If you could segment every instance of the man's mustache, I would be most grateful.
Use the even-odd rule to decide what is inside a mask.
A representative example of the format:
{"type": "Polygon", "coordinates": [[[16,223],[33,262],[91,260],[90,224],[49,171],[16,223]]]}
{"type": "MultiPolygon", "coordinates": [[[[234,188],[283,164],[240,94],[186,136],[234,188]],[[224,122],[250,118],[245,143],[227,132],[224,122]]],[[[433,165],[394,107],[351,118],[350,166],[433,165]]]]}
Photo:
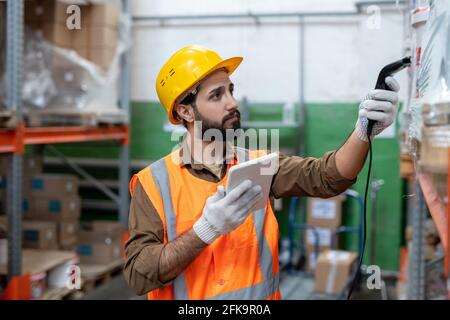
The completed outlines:
{"type": "Polygon", "coordinates": [[[237,117],[237,120],[240,120],[240,114],[239,110],[234,110],[236,111],[233,111],[226,115],[223,119],[222,124],[225,124],[226,121],[234,117],[237,117]]]}

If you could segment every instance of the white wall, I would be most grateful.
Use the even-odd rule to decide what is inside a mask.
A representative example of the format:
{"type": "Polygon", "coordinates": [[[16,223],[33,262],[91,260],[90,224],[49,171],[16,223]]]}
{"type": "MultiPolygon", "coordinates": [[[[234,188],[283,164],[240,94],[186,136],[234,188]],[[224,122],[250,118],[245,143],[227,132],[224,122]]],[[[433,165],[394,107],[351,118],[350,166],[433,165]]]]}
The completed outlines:
{"type": "MultiPolygon", "coordinates": [[[[239,98],[245,95],[251,101],[270,101],[297,102],[299,97],[299,27],[297,18],[286,19],[273,18],[261,20],[259,25],[250,19],[226,21],[221,20],[195,21],[171,21],[163,26],[156,22],[135,22],[133,29],[132,68],[132,100],[157,100],[154,84],[159,69],[169,56],[183,46],[190,44],[202,44],[215,50],[223,57],[241,55],[245,60],[232,77],[236,85],[236,93],[239,98]]],[[[393,6],[381,8],[380,28],[374,30],[367,27],[370,16],[366,14],[347,17],[306,18],[305,23],[305,62],[303,66],[305,83],[305,102],[353,102],[361,98],[374,86],[379,69],[384,65],[402,57],[403,53],[403,15],[393,6]]],[[[209,14],[254,13],[338,11],[355,11],[354,0],[227,0],[133,0],[132,5],[133,16],[202,15],[209,14]]],[[[406,91],[406,77],[404,73],[397,77],[406,91]]]]}

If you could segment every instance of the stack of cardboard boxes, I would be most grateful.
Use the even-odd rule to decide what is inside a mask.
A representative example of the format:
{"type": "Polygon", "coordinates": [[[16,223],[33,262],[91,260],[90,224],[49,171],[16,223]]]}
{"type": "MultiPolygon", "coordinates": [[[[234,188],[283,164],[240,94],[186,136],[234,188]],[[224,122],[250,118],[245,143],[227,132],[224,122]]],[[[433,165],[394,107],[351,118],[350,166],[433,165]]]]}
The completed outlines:
{"type": "MultiPolygon", "coordinates": [[[[22,185],[23,203],[23,212],[24,220],[22,224],[23,228],[23,247],[28,248],[47,250],[53,249],[70,250],[76,250],[77,238],[81,208],[80,198],[78,195],[78,179],[76,176],[63,174],[42,174],[42,158],[35,155],[25,155],[23,167],[23,181],[22,185]]],[[[0,157],[0,171],[3,183],[0,196],[2,205],[1,211],[6,212],[6,187],[7,183],[6,174],[9,170],[7,157],[0,157]]],[[[7,226],[6,215],[1,220],[2,224],[7,226]]]]}
{"type": "Polygon", "coordinates": [[[122,224],[117,222],[105,221],[92,221],[90,222],[86,222],[81,224],[79,235],[78,255],[82,264],[99,264],[106,265],[114,262],[122,258],[122,241],[121,243],[122,235],[124,230],[122,224]]]}
{"type": "MultiPolygon", "coordinates": [[[[22,223],[23,235],[23,247],[32,249],[49,250],[64,250],[77,251],[80,258],[80,262],[84,264],[109,264],[122,258],[122,237],[124,229],[121,223],[109,221],[98,221],[84,222],[80,228],[81,200],[78,194],[78,177],[67,174],[46,174],[42,173],[43,162],[40,156],[25,154],[24,159],[24,170],[22,187],[25,206],[23,208],[24,219],[22,223]]],[[[0,189],[1,209],[0,213],[4,213],[6,209],[6,190],[7,180],[6,176],[9,169],[9,162],[7,157],[3,155],[0,159],[0,176],[3,183],[0,189]]],[[[3,214],[0,218],[0,228],[7,231],[8,225],[7,216],[3,214]]],[[[6,242],[2,240],[0,244],[4,247],[6,242]]]]}
{"type": "Polygon", "coordinates": [[[75,250],[77,242],[77,233],[81,211],[81,201],[78,192],[78,179],[76,176],[63,174],[40,174],[34,176],[28,181],[30,185],[30,209],[25,215],[25,219],[36,221],[45,221],[50,222],[55,225],[57,234],[57,242],[61,250],[75,250]]]}
{"type": "Polygon", "coordinates": [[[307,252],[306,267],[307,271],[314,272],[315,278],[315,284],[314,291],[320,293],[333,294],[337,294],[341,292],[354,274],[355,269],[357,266],[357,254],[353,252],[335,250],[339,247],[338,238],[340,237],[335,236],[337,229],[341,226],[342,220],[343,203],[345,199],[344,195],[339,195],[330,199],[308,198],[307,207],[307,223],[315,229],[317,233],[317,239],[313,230],[308,229],[306,235],[306,246],[307,252]],[[315,244],[318,240],[319,248],[318,255],[315,250],[315,244]]]}
{"type": "Polygon", "coordinates": [[[335,197],[327,199],[313,198],[308,198],[307,203],[307,224],[313,227],[314,229],[309,228],[306,232],[305,244],[307,257],[306,258],[306,270],[310,272],[314,271],[318,256],[322,252],[332,247],[333,235],[338,227],[341,225],[342,217],[342,206],[346,196],[340,195],[335,197]],[[318,242],[319,252],[315,252],[316,242],[318,242]]]}
{"type": "MultiPolygon", "coordinates": [[[[24,214],[26,214],[30,208],[30,187],[29,180],[32,175],[42,173],[42,158],[38,156],[29,154],[25,154],[23,158],[23,162],[22,187],[22,193],[23,197],[22,208],[24,214]]],[[[10,171],[10,157],[7,155],[1,155],[0,158],[0,212],[2,213],[6,212],[6,205],[8,178],[8,174],[10,171]]]]}
{"type": "Polygon", "coordinates": [[[42,32],[44,38],[56,46],[68,49],[74,50],[82,57],[100,66],[104,69],[108,68],[112,61],[116,52],[118,41],[119,10],[116,5],[109,3],[71,5],[64,2],[53,0],[29,0],[25,2],[25,24],[33,30],[42,32]]]}

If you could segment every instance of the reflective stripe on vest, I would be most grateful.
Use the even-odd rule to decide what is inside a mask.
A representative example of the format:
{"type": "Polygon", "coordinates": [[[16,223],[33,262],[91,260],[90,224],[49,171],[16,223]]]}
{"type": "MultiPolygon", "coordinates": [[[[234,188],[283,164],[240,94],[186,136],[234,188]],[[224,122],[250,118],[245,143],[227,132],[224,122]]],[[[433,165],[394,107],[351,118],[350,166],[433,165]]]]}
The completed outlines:
{"type": "MultiPolygon", "coordinates": [[[[279,287],[279,274],[273,275],[273,270],[272,255],[264,233],[264,225],[266,213],[265,208],[254,212],[254,225],[257,236],[259,262],[263,278],[261,282],[251,286],[216,295],[208,299],[230,300],[231,299],[264,299],[276,293],[279,287]]],[[[166,223],[168,242],[173,241],[178,236],[176,230],[176,217],[173,207],[170,189],[170,183],[167,168],[164,159],[160,159],[149,166],[156,185],[163,202],[166,223]]],[[[174,280],[173,285],[175,299],[189,299],[185,275],[182,271],[174,280]]],[[[248,150],[240,148],[235,148],[239,162],[244,162],[249,160],[249,155],[248,150]]]]}
{"type": "MultiPolygon", "coordinates": [[[[162,198],[164,209],[166,223],[168,242],[173,241],[178,236],[176,232],[176,218],[171,197],[170,186],[168,174],[164,159],[161,159],[150,165],[150,168],[156,185],[162,198]]],[[[173,283],[174,289],[174,295],[175,299],[186,300],[188,299],[188,291],[187,291],[184,271],[176,278],[175,278],[173,283]]]]}

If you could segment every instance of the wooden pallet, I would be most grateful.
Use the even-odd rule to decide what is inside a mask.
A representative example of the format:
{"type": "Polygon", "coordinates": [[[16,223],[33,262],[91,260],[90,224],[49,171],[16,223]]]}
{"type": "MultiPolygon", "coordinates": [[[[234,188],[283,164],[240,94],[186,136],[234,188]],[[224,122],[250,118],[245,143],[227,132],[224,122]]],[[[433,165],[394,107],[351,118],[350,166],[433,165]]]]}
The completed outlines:
{"type": "Polygon", "coordinates": [[[8,110],[0,110],[0,127],[3,128],[13,128],[17,126],[17,118],[15,112],[8,110]]]}
{"type": "Polygon", "coordinates": [[[82,281],[82,291],[89,292],[95,289],[105,283],[111,280],[111,278],[122,273],[123,259],[120,259],[106,265],[95,265],[81,264],[79,265],[81,273],[82,281]]]}
{"type": "Polygon", "coordinates": [[[31,127],[40,127],[63,126],[74,126],[93,127],[97,127],[98,123],[97,118],[95,113],[83,112],[70,112],[66,111],[44,110],[38,111],[31,111],[27,113],[25,118],[28,126],[31,127]]]}
{"type": "Polygon", "coordinates": [[[88,127],[111,126],[126,124],[128,120],[124,114],[118,113],[104,113],[98,114],[94,112],[81,112],[65,110],[34,110],[28,112],[25,117],[28,126],[31,127],[58,126],[79,126],[88,127]]]}

